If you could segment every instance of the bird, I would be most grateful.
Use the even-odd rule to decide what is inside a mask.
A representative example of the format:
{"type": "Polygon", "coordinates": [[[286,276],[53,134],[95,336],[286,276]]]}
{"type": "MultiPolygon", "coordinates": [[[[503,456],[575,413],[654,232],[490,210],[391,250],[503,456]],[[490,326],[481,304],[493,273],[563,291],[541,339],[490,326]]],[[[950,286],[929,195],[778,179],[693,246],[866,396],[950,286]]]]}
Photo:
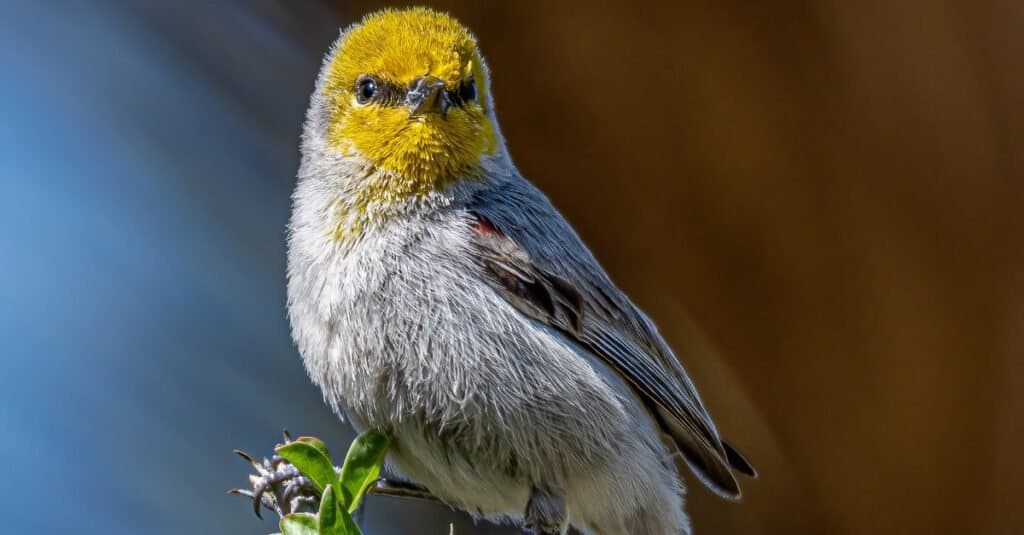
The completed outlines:
{"type": "Polygon", "coordinates": [[[649,317],[616,286],[568,222],[541,191],[521,175],[513,163],[496,117],[489,69],[470,30],[448,13],[424,7],[375,11],[342,31],[323,59],[301,135],[301,155],[287,232],[287,309],[294,340],[311,381],[321,389],[326,403],[357,430],[382,430],[392,436],[386,467],[397,478],[476,518],[518,524],[528,533],[547,535],[568,533],[677,535],[691,533],[680,466],[687,466],[705,486],[730,501],[741,495],[734,471],[755,477],[753,466],[721,437],[690,378],[649,317]]]}

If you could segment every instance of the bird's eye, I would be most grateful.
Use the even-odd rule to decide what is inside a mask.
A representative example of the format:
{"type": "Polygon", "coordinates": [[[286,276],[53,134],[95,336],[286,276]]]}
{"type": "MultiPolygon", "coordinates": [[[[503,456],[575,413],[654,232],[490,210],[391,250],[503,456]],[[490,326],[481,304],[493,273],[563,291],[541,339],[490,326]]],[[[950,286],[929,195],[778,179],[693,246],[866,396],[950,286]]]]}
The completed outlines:
{"type": "Polygon", "coordinates": [[[475,79],[471,77],[470,79],[462,83],[459,89],[459,97],[461,101],[468,102],[475,101],[477,97],[477,88],[475,83],[475,79]]]}
{"type": "Polygon", "coordinates": [[[378,92],[378,83],[372,78],[366,77],[359,80],[356,90],[356,99],[359,104],[366,104],[376,96],[378,92]]]}

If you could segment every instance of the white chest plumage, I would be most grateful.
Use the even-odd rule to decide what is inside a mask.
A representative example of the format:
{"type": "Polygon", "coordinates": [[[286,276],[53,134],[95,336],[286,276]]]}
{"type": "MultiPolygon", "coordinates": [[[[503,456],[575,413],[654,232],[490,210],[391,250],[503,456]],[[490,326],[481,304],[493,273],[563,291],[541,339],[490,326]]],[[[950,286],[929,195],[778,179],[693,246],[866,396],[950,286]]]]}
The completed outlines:
{"type": "MultiPolygon", "coordinates": [[[[631,392],[619,377],[557,332],[523,316],[490,288],[467,252],[469,225],[456,209],[384,224],[328,255],[303,248],[325,236],[314,225],[304,229],[301,215],[294,216],[289,256],[289,310],[295,337],[310,375],[323,390],[327,401],[360,428],[369,426],[393,430],[396,440],[389,459],[393,467],[453,504],[487,517],[521,515],[533,481],[548,481],[582,496],[624,481],[646,486],[647,474],[627,478],[628,472],[637,471],[635,451],[662,452],[655,425],[636,402],[624,403],[631,392]],[[579,474],[592,474],[582,482],[579,474]]],[[[642,470],[666,470],[660,463],[642,470]]]]}

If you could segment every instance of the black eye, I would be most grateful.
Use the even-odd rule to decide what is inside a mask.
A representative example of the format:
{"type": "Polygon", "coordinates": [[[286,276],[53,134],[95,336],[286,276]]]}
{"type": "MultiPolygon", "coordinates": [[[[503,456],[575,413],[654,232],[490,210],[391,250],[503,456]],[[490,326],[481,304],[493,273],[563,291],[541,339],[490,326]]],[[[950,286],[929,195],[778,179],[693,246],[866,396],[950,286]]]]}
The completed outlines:
{"type": "Polygon", "coordinates": [[[459,89],[459,99],[465,102],[475,101],[477,97],[477,90],[474,77],[462,83],[459,89]]]}
{"type": "Polygon", "coordinates": [[[372,78],[366,77],[359,80],[356,90],[356,94],[357,102],[361,104],[366,104],[378,94],[378,83],[372,78]]]}

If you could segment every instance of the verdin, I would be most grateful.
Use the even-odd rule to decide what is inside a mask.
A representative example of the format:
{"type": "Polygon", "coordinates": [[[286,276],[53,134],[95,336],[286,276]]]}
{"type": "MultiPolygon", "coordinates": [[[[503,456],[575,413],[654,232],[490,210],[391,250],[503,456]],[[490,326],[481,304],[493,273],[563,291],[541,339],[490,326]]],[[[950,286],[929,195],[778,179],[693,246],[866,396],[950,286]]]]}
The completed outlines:
{"type": "Polygon", "coordinates": [[[647,316],[616,287],[575,232],[544,195],[520,175],[510,158],[495,116],[488,71],[472,34],[452,17],[426,8],[376,12],[343,31],[325,58],[312,98],[302,138],[302,155],[288,235],[288,310],[294,337],[310,377],[322,390],[326,401],[358,429],[380,429],[393,434],[388,467],[447,504],[479,517],[517,522],[535,533],[565,533],[570,525],[586,534],[689,534],[675,458],[681,457],[704,484],[725,498],[736,499],[741,493],[730,467],[753,476],[753,468],[721,438],[688,376],[647,316]]]}

